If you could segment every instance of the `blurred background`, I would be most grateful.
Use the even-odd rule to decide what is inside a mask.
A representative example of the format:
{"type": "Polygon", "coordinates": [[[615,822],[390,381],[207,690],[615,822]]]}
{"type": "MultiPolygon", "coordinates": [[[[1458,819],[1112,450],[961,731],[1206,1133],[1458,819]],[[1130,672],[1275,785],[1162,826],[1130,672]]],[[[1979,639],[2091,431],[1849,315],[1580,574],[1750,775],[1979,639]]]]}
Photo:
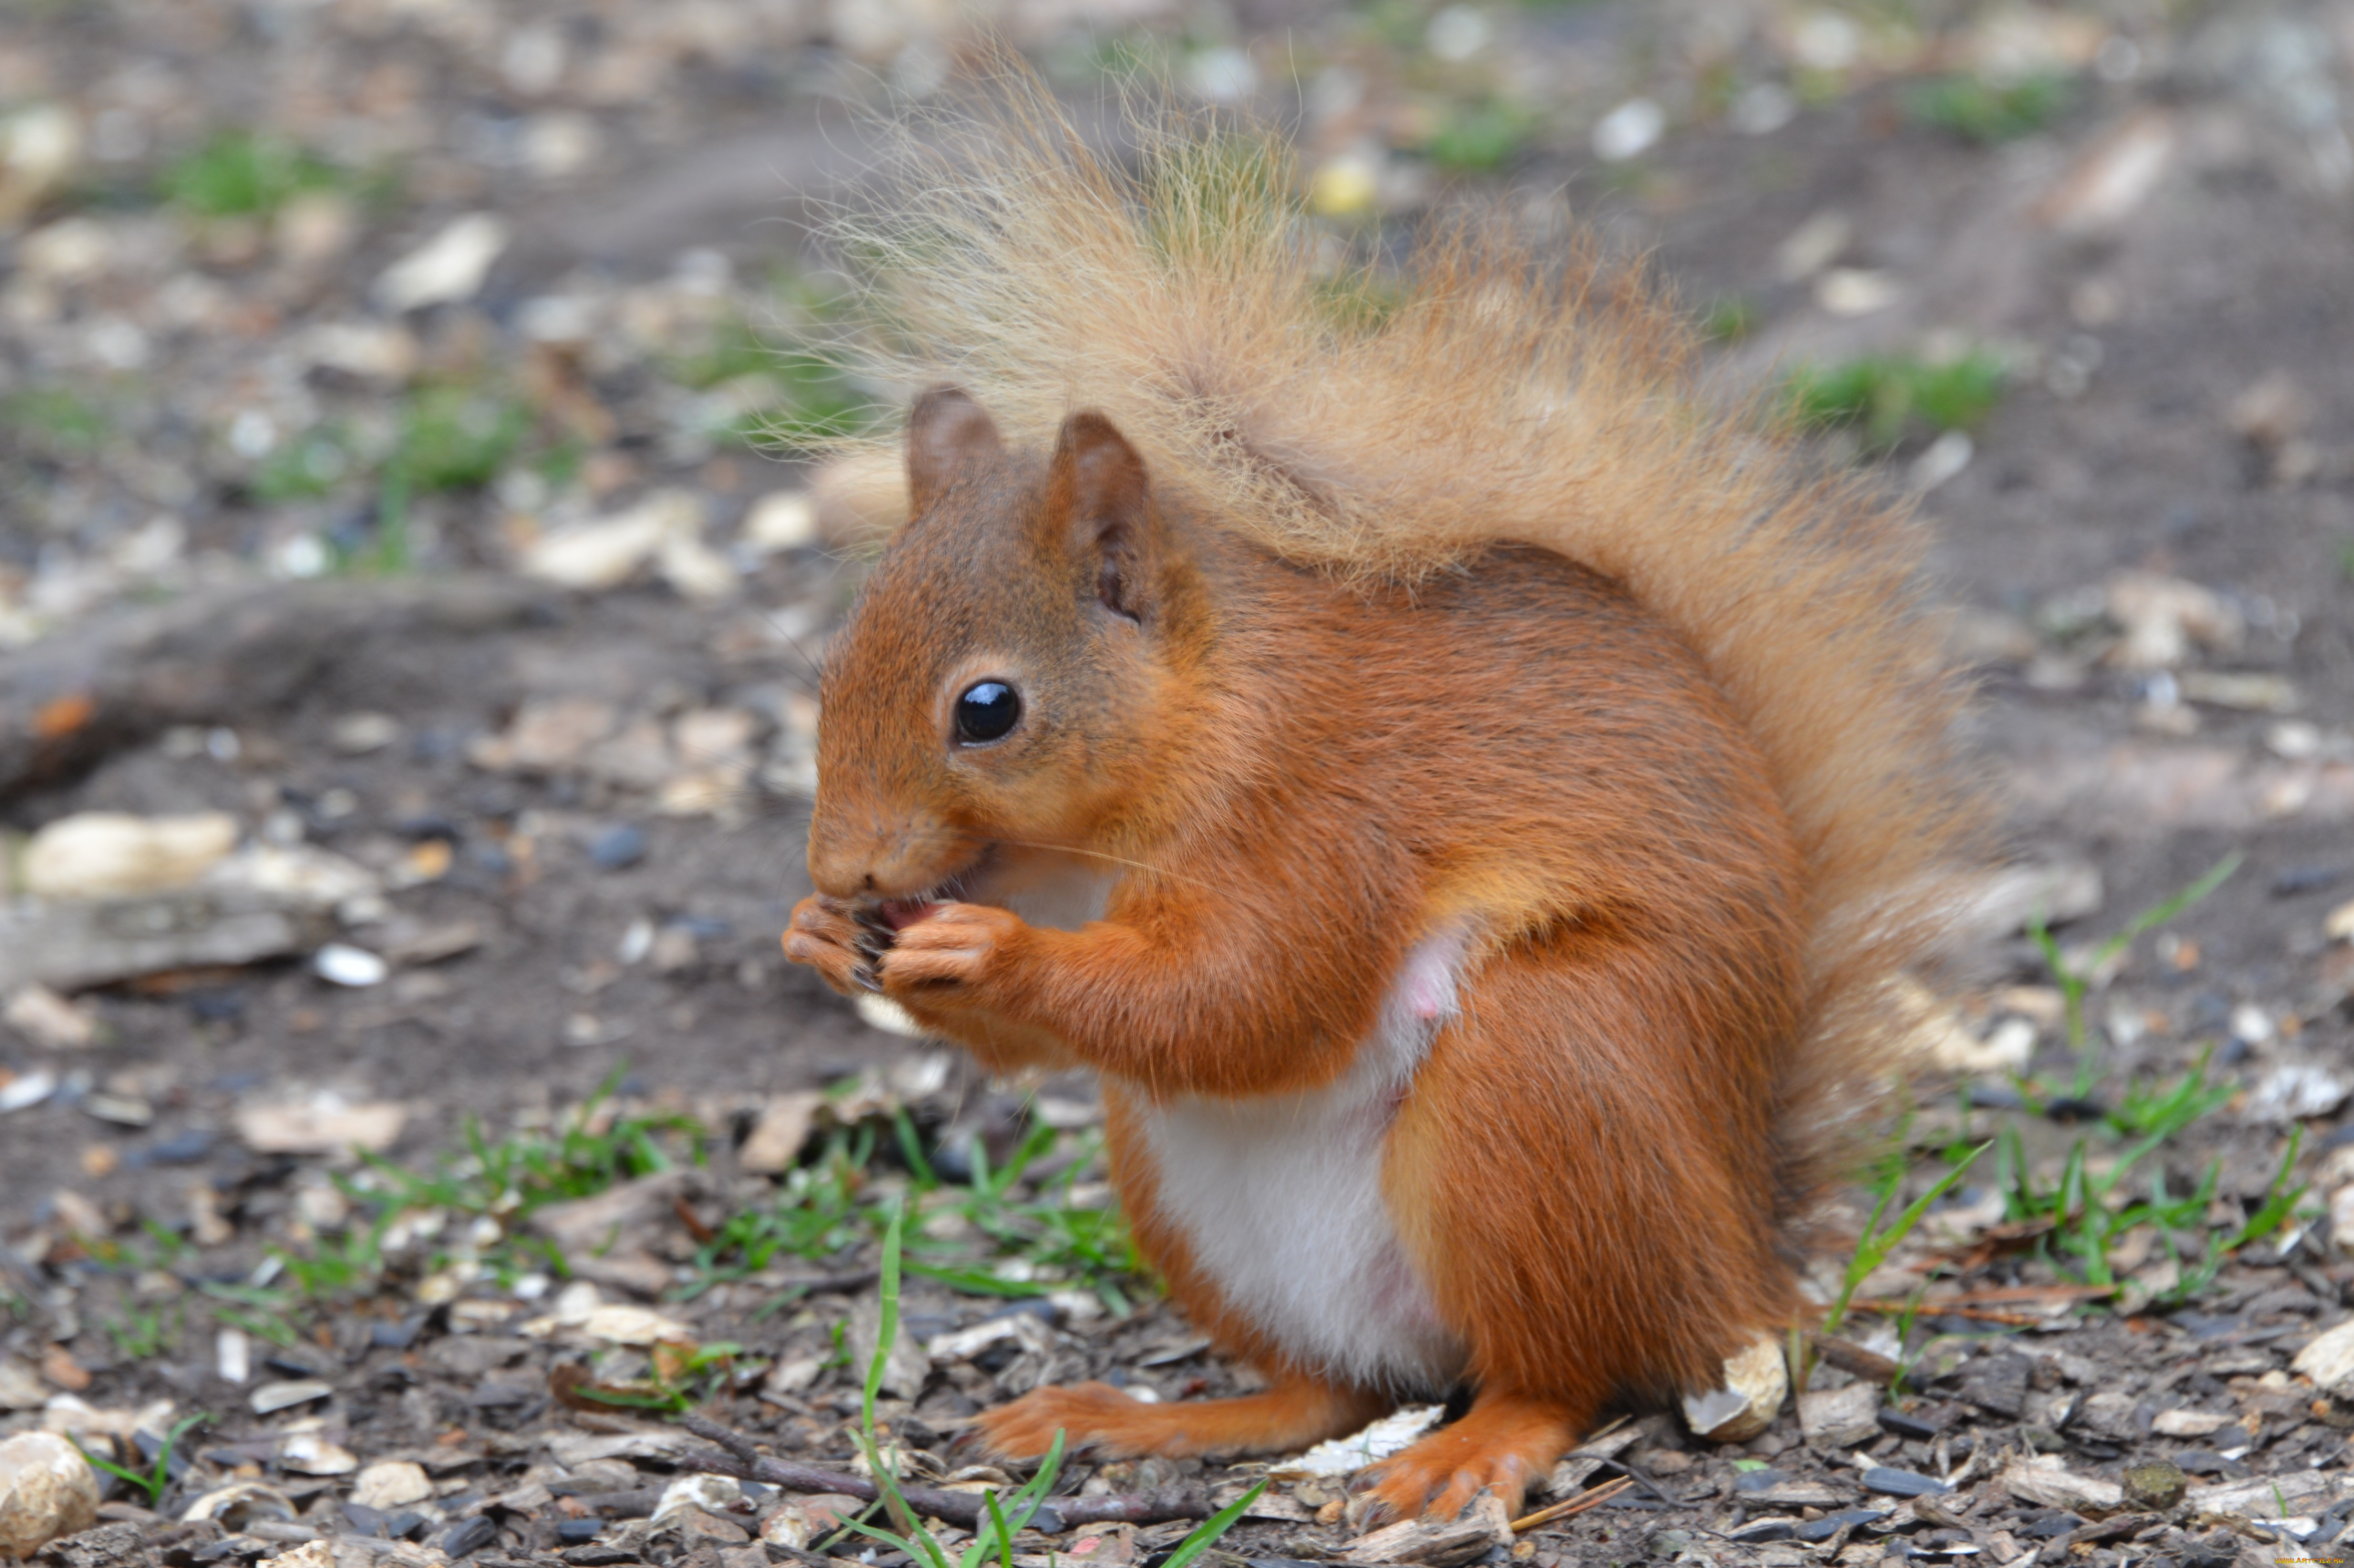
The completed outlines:
{"type": "Polygon", "coordinates": [[[1694,316],[1726,386],[1779,387],[1833,456],[1920,500],[1988,699],[1980,726],[2020,862],[1986,904],[1992,982],[1943,1022],[1956,1070],[2024,1071],[2084,1044],[2069,987],[2024,925],[2041,908],[2072,943],[2104,938],[2236,854],[2220,889],[2124,954],[2073,947],[2107,1071],[2179,1072],[2207,1052],[2243,1097],[2225,1151],[2259,1192],[2288,1125],[2308,1126],[2307,1165],[2345,1138],[2354,874],[2354,0],[14,0],[0,11],[0,807],[10,891],[0,909],[0,1226],[27,1299],[53,1287],[81,1238],[162,1229],[239,1263],[334,1228],[350,1209],[313,1167],[355,1145],[420,1160],[481,1126],[529,1134],[605,1083],[641,1115],[691,1118],[728,1149],[824,1083],[921,1099],[951,1072],[780,963],[817,719],[808,662],[856,585],[838,543],[856,487],[808,452],[906,393],[846,378],[819,356],[844,289],[812,227],[875,161],[876,112],[938,92],[983,23],[1002,29],[1087,113],[1136,69],[1291,130],[1313,219],[1351,243],[1393,236],[1467,196],[1649,257],[1694,316]]]}

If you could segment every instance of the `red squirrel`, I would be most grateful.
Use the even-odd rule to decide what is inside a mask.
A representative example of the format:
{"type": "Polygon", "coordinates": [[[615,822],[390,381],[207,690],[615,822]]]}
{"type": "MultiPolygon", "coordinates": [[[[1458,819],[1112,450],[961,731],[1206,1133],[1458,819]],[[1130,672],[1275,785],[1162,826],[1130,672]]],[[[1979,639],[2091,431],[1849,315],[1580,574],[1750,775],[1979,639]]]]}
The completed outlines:
{"type": "Polygon", "coordinates": [[[1921,591],[1916,526],[1850,482],[1815,476],[1788,440],[1700,399],[1691,330],[1641,279],[1584,257],[1564,263],[1476,220],[1440,235],[1405,274],[1336,270],[1293,199],[1297,174],[1272,136],[1166,123],[1128,166],[1091,153],[1032,85],[1016,106],[974,132],[987,151],[928,169],[911,215],[871,229],[894,330],[942,384],[916,398],[905,429],[906,512],[826,655],[809,868],[817,893],[794,909],[785,951],[846,992],[876,989],[991,1069],[1085,1066],[1101,1076],[1112,1175],[1141,1251],[1192,1319],[1268,1381],[1246,1398],[1145,1404],[1103,1383],[1041,1389],[979,1418],[993,1454],[1037,1456],[1057,1432],[1103,1456],[1288,1452],[1468,1383],[1469,1412],[1367,1473],[1375,1514],[1454,1514],[1488,1488],[1511,1507],[1606,1407],[1714,1388],[1728,1353],[1795,1320],[1801,1227],[1890,1054],[1891,983],[1937,930],[1939,876],[1968,856],[1975,811],[1952,740],[1960,696],[1921,591]]]}

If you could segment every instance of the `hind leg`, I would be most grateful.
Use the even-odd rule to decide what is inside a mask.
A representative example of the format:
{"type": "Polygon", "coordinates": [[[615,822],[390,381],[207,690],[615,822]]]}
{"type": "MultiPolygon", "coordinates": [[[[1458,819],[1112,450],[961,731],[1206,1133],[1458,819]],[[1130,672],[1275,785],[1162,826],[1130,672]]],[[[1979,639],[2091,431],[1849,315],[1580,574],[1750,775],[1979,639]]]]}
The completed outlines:
{"type": "Polygon", "coordinates": [[[1057,1430],[1064,1432],[1069,1450],[1085,1449],[1101,1457],[1194,1457],[1211,1454],[1267,1454],[1290,1452],[1355,1431],[1390,1409],[1390,1402],[1372,1393],[1294,1376],[1262,1393],[1237,1398],[1160,1404],[1143,1404],[1102,1382],[1040,1389],[980,1416],[975,1424],[983,1450],[997,1457],[1033,1458],[1046,1453],[1057,1430]]]}
{"type": "Polygon", "coordinates": [[[1525,1490],[1612,1403],[1713,1386],[1724,1358],[1758,1328],[1786,1320],[1794,1300],[1787,1269],[1774,1255],[1766,1093],[1755,1051],[1734,1017],[1695,1020],[1691,995],[1608,942],[1569,935],[1525,947],[1489,966],[1418,1071],[1390,1136],[1384,1188],[1402,1239],[1446,1320],[1467,1340],[1478,1396],[1469,1414],[1378,1467],[1367,1477],[1382,1508],[1401,1516],[1453,1513],[1486,1487],[1517,1510],[1525,1490]]]}

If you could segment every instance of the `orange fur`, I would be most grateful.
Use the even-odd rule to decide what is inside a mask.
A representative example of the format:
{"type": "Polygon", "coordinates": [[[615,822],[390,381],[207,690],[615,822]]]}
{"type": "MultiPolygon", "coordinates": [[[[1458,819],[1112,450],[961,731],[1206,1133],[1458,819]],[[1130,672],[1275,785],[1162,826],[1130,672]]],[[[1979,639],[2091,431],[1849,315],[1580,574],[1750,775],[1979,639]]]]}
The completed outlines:
{"type": "Polygon", "coordinates": [[[1143,1407],[1108,1391],[1043,1391],[982,1419],[998,1452],[1039,1452],[1056,1425],[1109,1452],[1279,1448],[1330,1434],[1439,1374],[1339,1370],[1208,1246],[1155,1141],[1187,1107],[1344,1105],[1334,1159],[1375,1158],[1381,1207],[1412,1288],[1479,1392],[1471,1414],[1382,1468],[1378,1494],[1399,1512],[1519,1492],[1607,1404],[1712,1386],[1724,1355],[1796,1309],[1789,1253],[1808,1204],[1889,1055],[1872,1018],[1889,980],[1935,927],[1938,877],[1967,852],[1974,820],[1948,749],[1957,697],[1917,591],[1912,524],[1693,398],[1690,335],[1638,282],[1580,263],[1564,282],[1504,238],[1466,228],[1437,245],[1386,316],[1343,320],[1288,204],[1288,169],[1270,143],[1177,128],[1149,138],[1138,174],[1099,161],[1019,81],[1014,111],[986,123],[991,154],[934,173],[887,287],[895,316],[981,397],[935,392],[917,405],[907,450],[917,516],[892,540],[828,660],[810,866],[820,894],[796,910],[786,949],[846,990],[858,981],[857,906],[887,912],[900,927],[873,969],[883,990],[991,1066],[1084,1064],[1104,1075],[1115,1175],[1144,1253],[1222,1347],[1267,1368],[1274,1393],[1199,1407],[1143,1407]],[[1025,716],[1001,742],[960,741],[958,694],[983,678],[1016,687],[1025,716]],[[1357,1086],[1375,1049],[1405,1053],[1386,1100],[1357,1086]],[[1053,884],[1086,912],[1053,925],[1018,912],[1053,884]],[[1445,983],[1406,1022],[1419,974],[1445,983]]]}

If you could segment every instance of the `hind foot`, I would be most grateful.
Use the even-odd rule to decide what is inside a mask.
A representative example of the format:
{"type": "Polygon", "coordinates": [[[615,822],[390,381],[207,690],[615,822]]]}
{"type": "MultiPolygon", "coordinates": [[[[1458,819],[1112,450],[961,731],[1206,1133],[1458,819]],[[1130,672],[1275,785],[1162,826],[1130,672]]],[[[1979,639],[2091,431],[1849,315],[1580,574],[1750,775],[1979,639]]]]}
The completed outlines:
{"type": "Polygon", "coordinates": [[[1571,1414],[1560,1404],[1525,1396],[1483,1391],[1467,1414],[1390,1457],[1360,1472],[1352,1484],[1362,1491],[1350,1514],[1363,1531],[1425,1514],[1439,1519],[1455,1519],[1485,1489],[1502,1500],[1509,1517],[1519,1517],[1530,1481],[1546,1474],[1575,1439],[1571,1414]]]}
{"type": "Polygon", "coordinates": [[[1066,1451],[1086,1450],[1100,1457],[1194,1457],[1210,1454],[1286,1453],[1357,1430],[1391,1408],[1390,1402],[1363,1392],[1294,1378],[1278,1383],[1262,1393],[1230,1399],[1146,1404],[1103,1383],[1042,1388],[979,1416],[973,1425],[980,1446],[993,1458],[1029,1459],[1047,1452],[1058,1429],[1066,1435],[1066,1451]]]}

